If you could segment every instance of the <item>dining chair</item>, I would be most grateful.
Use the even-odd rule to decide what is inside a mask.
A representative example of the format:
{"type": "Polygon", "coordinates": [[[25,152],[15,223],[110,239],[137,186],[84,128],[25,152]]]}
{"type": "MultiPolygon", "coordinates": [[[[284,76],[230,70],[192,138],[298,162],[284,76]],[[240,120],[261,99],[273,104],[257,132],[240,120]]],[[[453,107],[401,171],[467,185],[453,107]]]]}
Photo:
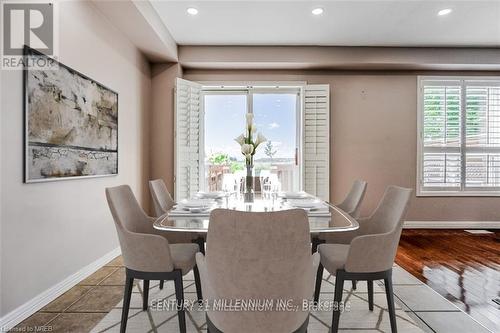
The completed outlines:
{"type": "MultiPolygon", "coordinates": [[[[341,305],[344,280],[367,280],[368,290],[369,311],[373,311],[373,280],[384,279],[385,288],[391,327],[393,333],[397,332],[392,283],[392,269],[403,225],[403,219],[406,213],[412,192],[412,189],[393,186],[389,186],[374,213],[362,223],[360,223],[358,234],[349,244],[320,244],[318,249],[321,259],[317,274],[315,292],[315,301],[318,301],[324,267],[330,273],[336,276],[334,294],[334,304],[341,305]]],[[[340,310],[334,308],[332,322],[332,332],[338,332],[340,310]]]]}
{"type": "Polygon", "coordinates": [[[156,216],[160,216],[165,214],[175,205],[174,201],[163,180],[161,179],[149,180],[149,185],[151,196],[153,200],[153,203],[156,216]]]}
{"type": "MultiPolygon", "coordinates": [[[[366,190],[367,186],[367,182],[362,180],[355,180],[351,187],[351,188],[345,199],[339,204],[336,206],[354,218],[358,219],[361,206],[366,190]]],[[[349,244],[352,240],[352,239],[358,235],[357,230],[352,231],[337,233],[325,233],[319,235],[319,243],[332,243],[349,244]]],[[[317,251],[317,245],[319,244],[314,244],[313,251],[317,251]]],[[[356,289],[356,283],[357,282],[353,281],[353,289],[356,289]]]]}
{"type": "MultiPolygon", "coordinates": [[[[116,227],[126,272],[126,280],[121,321],[120,332],[125,332],[126,328],[134,279],[143,279],[143,310],[147,310],[150,280],[174,280],[177,304],[183,304],[183,276],[193,269],[198,300],[202,299],[200,280],[198,270],[196,266],[195,256],[199,249],[198,245],[193,243],[181,244],[170,244],[165,236],[153,228],[153,218],[147,216],[137,201],[132,191],[128,185],[123,185],[106,189],[106,196],[116,227]]],[[[184,308],[180,307],[178,311],[179,326],[181,332],[186,332],[186,328],[184,308]]]]}
{"type": "Polygon", "coordinates": [[[366,191],[367,186],[367,182],[362,180],[355,180],[348,194],[342,203],[338,204],[337,207],[341,209],[350,215],[354,218],[358,218],[361,205],[363,199],[366,191]]]}
{"type": "MultiPolygon", "coordinates": [[[[156,179],[148,182],[156,216],[159,217],[167,213],[176,204],[162,179],[156,179]]],[[[188,233],[175,231],[176,232],[163,232],[162,235],[168,239],[171,244],[194,242],[198,244],[202,253],[204,250],[204,238],[200,235],[192,233],[188,233]]],[[[160,284],[160,289],[163,289],[163,281],[160,284]]]]}
{"type": "Polygon", "coordinates": [[[310,252],[309,222],[305,211],[297,209],[277,212],[245,212],[221,209],[216,209],[211,213],[207,239],[207,251],[205,256],[198,252],[196,259],[199,268],[205,300],[209,305],[214,300],[233,300],[261,302],[273,302],[275,306],[267,311],[216,311],[209,306],[206,316],[209,333],[232,332],[288,332],[306,332],[310,312],[302,310],[302,300],[312,300],[314,278],[319,262],[319,256],[310,252]],[[291,306],[299,305],[298,311],[276,311],[276,305],[283,300],[292,300],[291,306]]]}

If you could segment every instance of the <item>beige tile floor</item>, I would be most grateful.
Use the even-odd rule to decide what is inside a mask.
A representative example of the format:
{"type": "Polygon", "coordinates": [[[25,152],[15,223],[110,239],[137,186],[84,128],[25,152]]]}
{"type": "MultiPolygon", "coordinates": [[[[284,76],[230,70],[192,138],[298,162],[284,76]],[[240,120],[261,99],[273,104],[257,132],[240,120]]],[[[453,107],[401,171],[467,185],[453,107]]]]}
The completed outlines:
{"type": "MultiPolygon", "coordinates": [[[[372,312],[368,311],[368,303],[366,287],[360,286],[359,290],[353,292],[349,285],[345,290],[345,301],[350,303],[350,311],[344,313],[341,317],[340,329],[347,330],[385,332],[390,330],[390,325],[386,305],[384,290],[377,285],[374,289],[375,293],[374,300],[376,309],[372,312]]],[[[142,285],[138,285],[134,289],[131,305],[131,309],[127,332],[178,332],[178,319],[175,311],[166,311],[156,312],[152,310],[142,311],[142,285]]],[[[119,332],[122,301],[90,332],[119,332]]],[[[327,332],[332,316],[331,312],[314,312],[311,316],[308,332],[327,332]]],[[[188,332],[206,332],[205,313],[195,309],[189,312],[186,318],[188,332]]],[[[402,332],[423,332],[418,326],[402,309],[398,304],[396,308],[399,327],[402,332]]],[[[154,299],[166,299],[175,297],[173,282],[166,282],[164,290],[159,290],[158,283],[150,285],[150,301],[154,299]]],[[[333,299],[334,278],[325,273],[322,289],[321,299],[333,299]]],[[[192,300],[197,299],[192,274],[188,274],[185,278],[185,297],[192,300]]]]}
{"type": "MultiPolygon", "coordinates": [[[[45,326],[53,332],[119,332],[124,280],[124,270],[121,257],[118,257],[16,327],[16,331],[45,326]]],[[[430,332],[479,333],[488,331],[469,316],[461,311],[400,267],[395,266],[393,276],[396,300],[396,309],[399,332],[430,332]]],[[[345,301],[350,303],[350,311],[341,314],[340,332],[390,332],[390,327],[383,284],[375,284],[374,291],[375,310],[371,313],[368,309],[366,283],[360,282],[356,291],[352,290],[350,282],[346,282],[344,295],[345,301]]],[[[136,284],[133,290],[127,332],[178,332],[178,321],[175,311],[142,311],[142,284],[136,284]]],[[[317,312],[311,313],[308,332],[328,332],[331,321],[331,312],[317,312]]],[[[186,319],[188,332],[206,332],[205,313],[194,310],[187,313],[186,319]]],[[[173,282],[166,282],[163,290],[158,289],[158,283],[151,283],[149,301],[175,297],[173,282]]],[[[335,280],[325,271],[320,299],[332,299],[335,280]]],[[[185,278],[185,297],[194,300],[196,296],[193,276],[191,272],[185,278]]]]}

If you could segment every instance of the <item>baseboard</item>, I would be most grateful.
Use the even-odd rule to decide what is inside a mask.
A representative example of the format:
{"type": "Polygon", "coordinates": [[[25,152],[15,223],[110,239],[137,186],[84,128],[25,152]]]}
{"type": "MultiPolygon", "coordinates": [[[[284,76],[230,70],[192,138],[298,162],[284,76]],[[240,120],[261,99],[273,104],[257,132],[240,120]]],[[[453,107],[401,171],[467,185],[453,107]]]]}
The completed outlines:
{"type": "Polygon", "coordinates": [[[65,279],[59,283],[48,289],[35,297],[29,301],[3,316],[0,320],[0,332],[3,332],[7,331],[27,318],[67,291],[81,281],[96,271],[121,253],[120,248],[118,247],[65,279]]]}
{"type": "Polygon", "coordinates": [[[404,226],[405,229],[500,229],[500,221],[405,221],[404,226]]]}

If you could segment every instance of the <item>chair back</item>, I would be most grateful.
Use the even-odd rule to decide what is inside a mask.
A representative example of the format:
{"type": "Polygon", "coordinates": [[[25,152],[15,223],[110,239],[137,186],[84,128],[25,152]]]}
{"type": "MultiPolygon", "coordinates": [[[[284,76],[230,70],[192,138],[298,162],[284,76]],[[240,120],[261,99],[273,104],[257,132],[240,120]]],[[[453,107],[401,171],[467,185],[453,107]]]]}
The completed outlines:
{"type": "Polygon", "coordinates": [[[352,240],[350,247],[345,269],[350,272],[379,272],[391,269],[394,262],[405,217],[413,189],[404,188],[395,186],[389,186],[375,211],[366,223],[371,226],[370,234],[356,237],[352,240]]]}
{"type": "Polygon", "coordinates": [[[402,227],[403,222],[410,200],[413,190],[408,188],[404,188],[396,186],[388,186],[385,191],[383,196],[370,218],[370,224],[373,226],[372,233],[384,233],[389,232],[397,228],[402,227]]]}
{"type": "Polygon", "coordinates": [[[355,180],[348,194],[342,203],[336,206],[341,209],[350,215],[355,218],[359,218],[359,213],[361,206],[361,204],[365,194],[367,186],[367,182],[362,180],[355,180]]]}
{"type": "Polygon", "coordinates": [[[166,272],[174,270],[168,242],[166,238],[158,235],[151,234],[152,222],[143,210],[137,201],[132,191],[128,185],[122,185],[116,187],[106,188],[106,196],[114,221],[120,243],[124,263],[127,268],[139,271],[154,272],[166,272]]]}
{"type": "Polygon", "coordinates": [[[149,218],[137,201],[131,189],[128,185],[121,185],[119,186],[110,188],[106,188],[106,195],[109,206],[116,225],[122,227],[131,232],[136,232],[140,233],[145,231],[144,226],[150,223],[149,218]]]}
{"type": "Polygon", "coordinates": [[[173,207],[175,203],[166,186],[162,179],[157,179],[149,181],[149,185],[150,191],[153,201],[156,216],[160,216],[166,214],[173,207]]]}
{"type": "MultiPolygon", "coordinates": [[[[300,304],[305,299],[311,299],[315,275],[312,265],[308,217],[305,212],[297,209],[277,212],[245,212],[221,209],[216,209],[211,213],[207,241],[206,264],[206,281],[202,282],[209,286],[203,289],[206,297],[210,300],[259,300],[263,305],[266,300],[274,300],[275,307],[277,300],[293,300],[293,304],[300,304]]],[[[224,332],[292,332],[303,324],[309,313],[304,311],[240,311],[234,312],[208,311],[208,316],[218,329],[224,332]]]]}

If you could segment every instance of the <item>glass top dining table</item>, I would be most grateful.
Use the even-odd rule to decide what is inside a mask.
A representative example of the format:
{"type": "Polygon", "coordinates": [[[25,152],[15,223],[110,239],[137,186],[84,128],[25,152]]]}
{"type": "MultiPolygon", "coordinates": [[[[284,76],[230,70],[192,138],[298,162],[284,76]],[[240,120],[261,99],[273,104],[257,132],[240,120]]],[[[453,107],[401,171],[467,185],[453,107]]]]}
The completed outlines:
{"type": "MultiPolygon", "coordinates": [[[[323,233],[343,232],[355,230],[359,228],[357,221],[339,208],[333,205],[312,196],[308,196],[310,200],[315,200],[322,203],[324,208],[316,210],[307,210],[311,234],[314,236],[323,233]]],[[[160,230],[166,231],[191,232],[200,234],[207,233],[209,228],[209,217],[210,211],[199,213],[192,213],[188,211],[177,213],[174,209],[169,212],[157,218],[154,223],[154,228],[160,230]]],[[[226,197],[214,202],[213,208],[220,208],[252,212],[269,212],[278,211],[295,208],[292,200],[276,197],[264,199],[260,198],[256,198],[254,202],[248,203],[241,198],[231,197],[226,197]]]]}

